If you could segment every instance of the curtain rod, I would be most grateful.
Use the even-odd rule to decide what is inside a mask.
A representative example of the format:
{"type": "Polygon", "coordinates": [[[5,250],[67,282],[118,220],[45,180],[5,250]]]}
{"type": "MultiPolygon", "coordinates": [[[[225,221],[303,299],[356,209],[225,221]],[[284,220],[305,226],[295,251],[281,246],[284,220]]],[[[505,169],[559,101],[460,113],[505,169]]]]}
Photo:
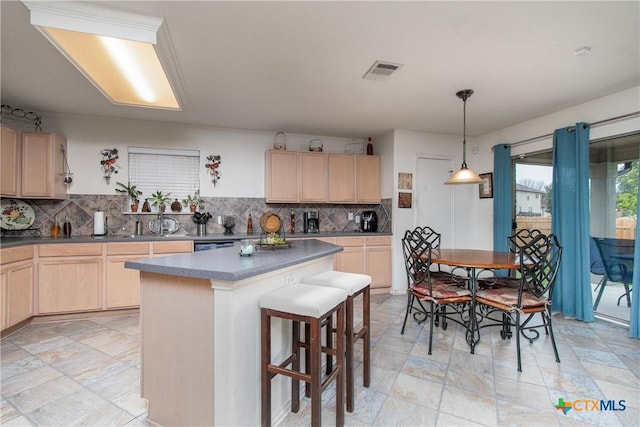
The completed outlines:
{"type": "MultiPolygon", "coordinates": [[[[623,119],[640,115],[640,111],[636,111],[634,112],[622,115],[607,119],[602,120],[588,124],[592,127],[595,127],[612,122],[623,119]]],[[[547,134],[531,138],[515,142],[516,143],[504,144],[512,147],[526,144],[540,140],[548,138],[553,136],[553,133],[547,134]]],[[[569,131],[575,130],[575,126],[568,127],[569,131]]]]}

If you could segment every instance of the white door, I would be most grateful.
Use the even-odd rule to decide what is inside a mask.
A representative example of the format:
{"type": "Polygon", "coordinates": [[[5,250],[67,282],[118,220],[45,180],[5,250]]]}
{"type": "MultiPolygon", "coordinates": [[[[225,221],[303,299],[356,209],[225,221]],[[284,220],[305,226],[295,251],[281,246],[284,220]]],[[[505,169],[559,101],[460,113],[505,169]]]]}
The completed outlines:
{"type": "Polygon", "coordinates": [[[429,226],[441,235],[441,248],[452,248],[454,240],[453,220],[453,196],[452,187],[443,184],[449,178],[451,169],[451,159],[423,157],[418,157],[416,188],[417,192],[417,226],[429,226]]]}

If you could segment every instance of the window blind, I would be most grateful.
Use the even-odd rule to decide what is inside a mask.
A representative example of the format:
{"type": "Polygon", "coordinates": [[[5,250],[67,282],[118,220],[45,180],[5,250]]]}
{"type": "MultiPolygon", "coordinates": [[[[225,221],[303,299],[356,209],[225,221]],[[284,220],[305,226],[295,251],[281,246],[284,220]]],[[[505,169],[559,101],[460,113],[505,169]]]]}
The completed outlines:
{"type": "Polygon", "coordinates": [[[139,147],[128,147],[129,165],[129,182],[135,184],[142,193],[141,200],[148,198],[158,190],[165,194],[170,193],[171,200],[176,198],[180,201],[188,195],[199,189],[199,174],[200,154],[199,150],[180,150],[139,147]]]}

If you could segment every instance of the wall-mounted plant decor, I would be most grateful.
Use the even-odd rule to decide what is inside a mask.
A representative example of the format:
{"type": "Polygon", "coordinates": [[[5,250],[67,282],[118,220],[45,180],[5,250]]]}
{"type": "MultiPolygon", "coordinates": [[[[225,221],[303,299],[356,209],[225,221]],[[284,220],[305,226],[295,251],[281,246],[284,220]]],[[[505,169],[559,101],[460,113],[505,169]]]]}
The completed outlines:
{"type": "Polygon", "coordinates": [[[214,186],[218,183],[217,182],[221,177],[221,173],[219,169],[219,165],[221,164],[221,155],[210,155],[206,157],[207,161],[205,168],[207,169],[209,174],[211,175],[214,186]]]}
{"type": "Polygon", "coordinates": [[[102,149],[100,153],[102,157],[100,163],[103,173],[103,177],[108,185],[109,184],[112,173],[118,173],[117,168],[121,167],[116,165],[116,162],[119,157],[118,154],[118,150],[115,148],[110,149],[106,149],[102,149]]]}

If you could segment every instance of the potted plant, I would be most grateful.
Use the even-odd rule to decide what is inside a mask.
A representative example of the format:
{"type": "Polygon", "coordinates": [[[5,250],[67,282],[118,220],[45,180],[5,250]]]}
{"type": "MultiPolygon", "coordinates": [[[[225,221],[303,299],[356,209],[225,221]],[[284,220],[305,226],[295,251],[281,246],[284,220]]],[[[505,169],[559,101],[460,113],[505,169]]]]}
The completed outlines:
{"type": "Polygon", "coordinates": [[[170,193],[163,194],[160,190],[157,190],[156,192],[151,195],[152,205],[152,206],[157,207],[158,211],[162,211],[163,213],[166,208],[165,204],[169,199],[170,193]]]}
{"type": "Polygon", "coordinates": [[[115,188],[116,192],[123,194],[127,194],[131,201],[131,212],[137,212],[139,203],[138,197],[143,193],[138,190],[135,184],[128,183],[127,185],[122,183],[118,182],[116,184],[122,188],[115,188]]]}
{"type": "Polygon", "coordinates": [[[189,195],[184,199],[182,201],[183,206],[190,208],[190,212],[194,212],[198,209],[204,210],[204,200],[200,196],[200,191],[196,190],[193,196],[189,195]]]}

